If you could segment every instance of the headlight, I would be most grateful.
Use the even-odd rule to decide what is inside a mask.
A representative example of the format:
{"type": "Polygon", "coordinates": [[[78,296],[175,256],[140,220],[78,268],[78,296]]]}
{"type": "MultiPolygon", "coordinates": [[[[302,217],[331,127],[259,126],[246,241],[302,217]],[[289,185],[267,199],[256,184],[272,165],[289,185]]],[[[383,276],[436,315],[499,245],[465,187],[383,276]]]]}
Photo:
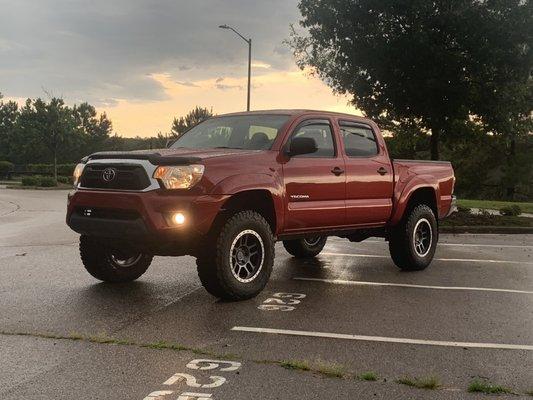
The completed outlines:
{"type": "Polygon", "coordinates": [[[76,165],[76,166],[73,173],[73,183],[75,187],[79,184],[80,178],[82,174],[85,164],[81,163],[80,163],[76,165]]]}
{"type": "Polygon", "coordinates": [[[200,181],[204,171],[204,165],[188,165],[186,166],[159,166],[154,172],[153,177],[161,181],[166,189],[188,189],[190,188],[200,181]]]}

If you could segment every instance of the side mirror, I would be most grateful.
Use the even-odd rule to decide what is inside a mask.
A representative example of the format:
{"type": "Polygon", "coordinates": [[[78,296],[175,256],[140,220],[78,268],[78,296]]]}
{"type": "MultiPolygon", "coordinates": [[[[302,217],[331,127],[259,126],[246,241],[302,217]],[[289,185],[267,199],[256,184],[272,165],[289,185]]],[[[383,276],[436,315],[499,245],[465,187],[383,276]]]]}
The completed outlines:
{"type": "Polygon", "coordinates": [[[315,139],[306,137],[297,137],[292,139],[289,146],[288,153],[289,157],[300,155],[313,153],[317,151],[318,149],[315,139]]]}

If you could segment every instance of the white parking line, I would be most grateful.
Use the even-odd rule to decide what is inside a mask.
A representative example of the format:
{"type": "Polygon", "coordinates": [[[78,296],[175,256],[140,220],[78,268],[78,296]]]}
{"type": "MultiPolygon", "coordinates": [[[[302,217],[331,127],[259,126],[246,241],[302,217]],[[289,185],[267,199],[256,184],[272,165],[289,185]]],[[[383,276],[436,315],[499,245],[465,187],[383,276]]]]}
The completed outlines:
{"type": "MultiPolygon", "coordinates": [[[[490,263],[513,264],[522,264],[533,265],[533,262],[517,261],[498,260],[484,259],[470,259],[448,258],[435,258],[434,261],[457,262],[475,262],[490,263]]],[[[337,253],[323,252],[319,255],[330,256],[342,256],[349,257],[372,258],[385,258],[389,259],[389,256],[378,255],[366,254],[342,253],[337,253]]]]}
{"type": "MultiPolygon", "coordinates": [[[[458,243],[446,243],[438,242],[438,246],[468,247],[485,247],[492,248],[490,247],[497,248],[520,248],[533,249],[533,246],[529,245],[516,245],[494,244],[480,244],[458,243]]],[[[387,242],[383,240],[366,240],[360,243],[381,243],[386,244],[387,242]]],[[[333,239],[330,241],[337,242],[346,242],[346,239],[333,239]]]]}
{"type": "Polygon", "coordinates": [[[237,331],[259,333],[276,334],[298,336],[337,339],[378,342],[438,346],[451,347],[482,348],[495,349],[524,350],[533,351],[533,345],[502,344],[498,343],[486,343],[464,342],[443,341],[401,338],[359,335],[319,332],[309,331],[291,330],[267,328],[235,326],[230,330],[237,331]]]}
{"type": "Polygon", "coordinates": [[[471,287],[437,286],[412,284],[394,283],[371,282],[365,281],[356,281],[336,279],[321,279],[317,278],[295,277],[294,280],[320,282],[343,285],[356,285],[379,286],[405,287],[408,288],[434,289],[441,290],[461,290],[476,291],[499,292],[529,294],[533,294],[533,291],[528,291],[508,289],[489,288],[471,287]]]}

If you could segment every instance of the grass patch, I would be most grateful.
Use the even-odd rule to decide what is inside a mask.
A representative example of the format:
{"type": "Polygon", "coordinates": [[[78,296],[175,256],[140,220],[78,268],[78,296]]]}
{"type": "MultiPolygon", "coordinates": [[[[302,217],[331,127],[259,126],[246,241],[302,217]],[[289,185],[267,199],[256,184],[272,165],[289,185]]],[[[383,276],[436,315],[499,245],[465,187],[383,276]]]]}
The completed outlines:
{"type": "Polygon", "coordinates": [[[318,373],[331,378],[344,378],[346,374],[346,368],[343,366],[338,364],[320,363],[312,370],[318,373]]]}
{"type": "Polygon", "coordinates": [[[378,376],[375,372],[371,371],[366,371],[368,372],[364,372],[359,375],[358,374],[358,379],[365,381],[376,381],[378,380],[378,376]]]}
{"type": "Polygon", "coordinates": [[[273,363],[277,364],[286,369],[291,370],[308,371],[323,375],[327,377],[334,378],[344,378],[346,375],[346,369],[343,365],[320,362],[315,364],[311,364],[307,361],[303,360],[286,360],[279,362],[265,361],[262,363],[273,363]]]}
{"type": "Polygon", "coordinates": [[[396,382],[404,385],[421,389],[425,389],[434,390],[439,388],[440,384],[439,380],[435,377],[421,378],[416,378],[402,377],[404,378],[397,379],[396,382]]]}
{"type": "Polygon", "coordinates": [[[517,202],[503,201],[481,200],[476,200],[458,199],[458,205],[465,207],[472,208],[486,209],[499,210],[504,207],[515,205],[519,206],[522,212],[527,213],[533,213],[533,202],[517,202]]]}
{"type": "Polygon", "coordinates": [[[176,343],[171,343],[163,341],[159,341],[157,342],[142,344],[141,347],[160,350],[165,349],[180,351],[189,350],[187,347],[180,345],[176,343]]]}
{"type": "Polygon", "coordinates": [[[500,385],[491,384],[490,382],[477,379],[472,381],[468,387],[468,392],[476,393],[474,392],[489,394],[509,394],[514,393],[508,388],[504,387],[500,385]]]}
{"type": "Polygon", "coordinates": [[[311,368],[308,362],[304,361],[290,360],[280,361],[279,365],[286,369],[293,370],[309,371],[312,369],[311,368]]]}

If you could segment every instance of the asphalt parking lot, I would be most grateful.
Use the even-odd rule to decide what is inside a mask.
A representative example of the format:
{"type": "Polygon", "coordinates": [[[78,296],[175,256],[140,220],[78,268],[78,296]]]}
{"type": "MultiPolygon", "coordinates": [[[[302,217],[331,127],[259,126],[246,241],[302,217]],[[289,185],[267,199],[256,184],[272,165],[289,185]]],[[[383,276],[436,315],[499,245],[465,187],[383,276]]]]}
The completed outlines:
{"type": "Polygon", "coordinates": [[[331,237],[323,253],[316,260],[296,261],[277,244],[275,270],[266,290],[255,299],[237,303],[221,303],[206,293],[197,279],[194,259],[157,257],[147,273],[136,282],[122,285],[101,284],[84,271],[78,256],[77,236],[64,225],[66,191],[20,191],[4,189],[0,191],[0,399],[329,399],[333,398],[360,399],[441,399],[484,398],[488,395],[467,393],[467,386],[476,378],[504,386],[522,396],[533,388],[533,235],[442,235],[434,263],[424,272],[400,272],[390,260],[386,243],[374,238],[358,244],[331,237]],[[417,389],[395,382],[403,378],[437,378],[441,386],[436,390],[417,389]],[[378,375],[378,381],[357,380],[358,374],[371,371],[378,375]]]}

